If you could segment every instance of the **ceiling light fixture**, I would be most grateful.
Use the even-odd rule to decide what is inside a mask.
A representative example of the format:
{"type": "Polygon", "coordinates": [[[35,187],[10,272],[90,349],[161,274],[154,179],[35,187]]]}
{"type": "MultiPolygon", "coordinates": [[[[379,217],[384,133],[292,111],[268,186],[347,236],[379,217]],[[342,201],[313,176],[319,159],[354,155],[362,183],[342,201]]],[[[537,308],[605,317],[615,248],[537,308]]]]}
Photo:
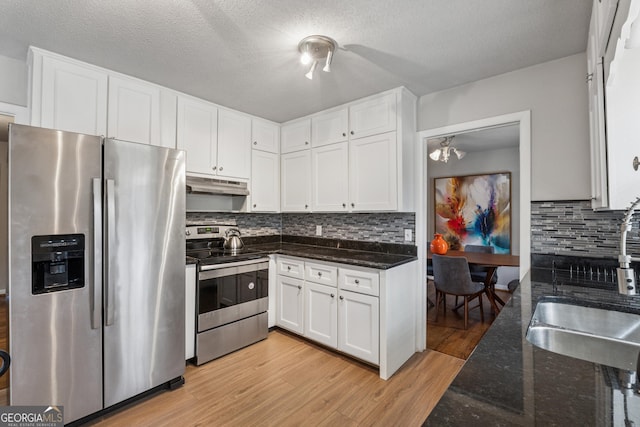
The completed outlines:
{"type": "Polygon", "coordinates": [[[452,151],[458,159],[462,159],[466,154],[466,152],[459,150],[452,146],[451,146],[454,136],[447,136],[444,140],[440,142],[440,148],[437,148],[430,153],[429,156],[432,160],[437,161],[441,161],[447,163],[449,159],[452,151]]]}
{"type": "Polygon", "coordinates": [[[307,65],[311,63],[311,67],[305,75],[310,81],[313,77],[313,74],[319,62],[323,60],[326,61],[322,71],[328,72],[332,71],[330,65],[335,51],[337,47],[337,43],[332,39],[326,36],[318,35],[312,35],[301,40],[298,45],[298,49],[301,54],[300,60],[302,64],[307,65]]]}

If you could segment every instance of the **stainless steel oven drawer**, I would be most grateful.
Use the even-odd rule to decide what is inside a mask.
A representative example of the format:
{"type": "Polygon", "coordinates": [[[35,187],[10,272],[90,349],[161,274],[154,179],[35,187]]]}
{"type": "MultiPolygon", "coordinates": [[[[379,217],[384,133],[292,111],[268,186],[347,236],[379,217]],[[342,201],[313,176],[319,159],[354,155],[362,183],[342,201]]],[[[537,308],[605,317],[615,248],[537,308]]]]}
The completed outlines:
{"type": "Polygon", "coordinates": [[[197,329],[198,332],[204,332],[210,329],[240,320],[259,313],[267,311],[268,307],[268,297],[265,297],[250,301],[197,315],[198,316],[197,329]]]}
{"type": "Polygon", "coordinates": [[[268,314],[265,312],[254,316],[197,334],[196,341],[196,365],[200,365],[266,338],[268,333],[268,314]]]}

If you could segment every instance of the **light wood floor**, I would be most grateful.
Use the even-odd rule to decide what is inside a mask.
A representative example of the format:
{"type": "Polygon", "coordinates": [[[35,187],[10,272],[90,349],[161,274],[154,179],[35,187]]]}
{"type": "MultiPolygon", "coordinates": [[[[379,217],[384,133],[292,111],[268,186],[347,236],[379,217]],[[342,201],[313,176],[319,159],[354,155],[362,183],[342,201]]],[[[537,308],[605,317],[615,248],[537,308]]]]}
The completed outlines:
{"type": "MultiPolygon", "coordinates": [[[[451,311],[454,304],[454,296],[447,296],[447,312],[445,318],[443,308],[440,306],[438,321],[435,321],[436,309],[432,307],[428,309],[427,322],[427,348],[465,360],[468,358],[491,325],[496,316],[491,313],[491,307],[487,298],[483,297],[484,322],[481,322],[479,309],[470,310],[468,329],[464,331],[464,310],[460,308],[457,312],[451,311]]],[[[506,302],[511,298],[510,292],[497,290],[497,294],[506,302]]],[[[428,295],[435,303],[435,290],[432,283],[428,284],[428,295]]],[[[475,300],[471,305],[476,305],[475,300]]]]}
{"type": "Polygon", "coordinates": [[[185,374],[186,384],[178,390],[164,392],[92,423],[98,426],[209,426],[250,426],[254,425],[305,426],[420,426],[462,366],[463,360],[430,350],[416,354],[388,381],[380,380],[376,369],[324,349],[290,334],[277,330],[270,333],[268,339],[199,367],[189,365],[185,374]]]}

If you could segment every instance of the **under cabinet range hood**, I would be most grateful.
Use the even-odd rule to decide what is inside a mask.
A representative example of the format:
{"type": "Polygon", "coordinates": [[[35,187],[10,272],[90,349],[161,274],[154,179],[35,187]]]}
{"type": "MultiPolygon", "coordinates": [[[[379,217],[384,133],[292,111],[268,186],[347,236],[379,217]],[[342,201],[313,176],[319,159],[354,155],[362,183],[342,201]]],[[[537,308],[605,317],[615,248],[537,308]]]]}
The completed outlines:
{"type": "Polygon", "coordinates": [[[187,193],[194,194],[211,194],[239,196],[245,196],[249,195],[248,186],[246,182],[242,182],[216,179],[198,177],[190,176],[186,176],[186,185],[187,193]]]}

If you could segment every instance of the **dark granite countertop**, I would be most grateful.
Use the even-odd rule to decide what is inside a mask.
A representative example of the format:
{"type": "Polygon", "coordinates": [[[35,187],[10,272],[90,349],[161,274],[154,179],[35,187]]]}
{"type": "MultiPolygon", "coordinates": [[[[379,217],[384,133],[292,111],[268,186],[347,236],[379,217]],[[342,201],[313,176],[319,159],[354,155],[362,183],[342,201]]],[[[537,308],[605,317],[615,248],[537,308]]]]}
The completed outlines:
{"type": "MultiPolygon", "coordinates": [[[[243,241],[248,249],[256,250],[268,254],[278,254],[301,257],[323,261],[339,263],[384,270],[417,260],[417,249],[415,245],[396,244],[347,240],[280,235],[274,236],[243,237],[243,241]]],[[[186,263],[189,264],[189,256],[186,263]]]]}
{"type": "Polygon", "coordinates": [[[494,322],[462,369],[425,422],[429,426],[598,426],[625,425],[625,416],[640,424],[640,397],[622,389],[618,384],[618,370],[608,367],[550,352],[534,346],[526,340],[525,334],[537,301],[542,297],[553,296],[570,299],[586,305],[593,305],[640,313],[640,298],[619,295],[613,285],[574,284],[564,276],[556,276],[556,286],[553,285],[551,268],[532,268],[494,322]]]}
{"type": "Polygon", "coordinates": [[[253,249],[257,249],[270,254],[277,254],[300,257],[330,262],[340,263],[377,269],[388,269],[416,260],[418,256],[394,254],[348,249],[326,247],[292,243],[280,242],[282,243],[275,243],[247,246],[253,249]]]}

